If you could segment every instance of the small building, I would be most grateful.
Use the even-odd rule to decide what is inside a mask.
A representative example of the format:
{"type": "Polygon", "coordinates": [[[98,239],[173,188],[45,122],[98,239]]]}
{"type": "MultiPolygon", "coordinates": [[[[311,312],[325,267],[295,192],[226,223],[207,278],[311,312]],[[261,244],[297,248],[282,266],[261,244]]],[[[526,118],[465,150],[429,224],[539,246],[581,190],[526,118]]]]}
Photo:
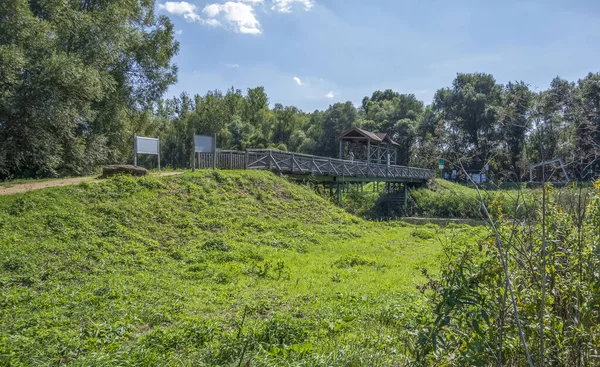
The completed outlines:
{"type": "Polygon", "coordinates": [[[352,128],[343,132],[339,137],[339,159],[347,159],[350,157],[356,160],[363,161],[374,164],[378,164],[395,165],[397,161],[397,147],[400,145],[392,139],[389,134],[383,133],[375,133],[359,128],[352,128]]]}

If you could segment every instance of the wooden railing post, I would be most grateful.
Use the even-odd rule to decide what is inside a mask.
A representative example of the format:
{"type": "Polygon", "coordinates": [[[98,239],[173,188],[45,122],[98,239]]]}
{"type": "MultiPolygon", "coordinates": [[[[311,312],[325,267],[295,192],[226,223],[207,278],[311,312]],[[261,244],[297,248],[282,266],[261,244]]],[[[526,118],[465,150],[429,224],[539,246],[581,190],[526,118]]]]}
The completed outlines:
{"type": "Polygon", "coordinates": [[[268,169],[271,170],[272,168],[272,161],[273,159],[272,152],[273,151],[269,150],[269,154],[268,157],[269,155],[268,164],[268,169]]]}
{"type": "Polygon", "coordinates": [[[292,174],[294,172],[295,164],[295,155],[292,151],[291,158],[291,170],[292,174]]]}

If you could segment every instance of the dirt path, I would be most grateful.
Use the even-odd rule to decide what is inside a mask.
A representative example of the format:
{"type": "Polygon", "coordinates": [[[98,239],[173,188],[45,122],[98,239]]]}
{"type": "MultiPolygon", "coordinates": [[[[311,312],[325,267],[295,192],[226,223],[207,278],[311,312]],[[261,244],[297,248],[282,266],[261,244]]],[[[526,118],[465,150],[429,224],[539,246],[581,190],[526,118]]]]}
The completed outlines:
{"type": "MultiPolygon", "coordinates": [[[[7,186],[0,186],[0,196],[5,195],[9,195],[21,193],[52,187],[75,185],[84,182],[101,182],[103,179],[99,179],[95,176],[89,176],[87,177],[83,177],[60,179],[24,183],[7,186]]],[[[162,172],[160,173],[151,173],[152,176],[161,177],[179,175],[184,172],[162,172]]]]}

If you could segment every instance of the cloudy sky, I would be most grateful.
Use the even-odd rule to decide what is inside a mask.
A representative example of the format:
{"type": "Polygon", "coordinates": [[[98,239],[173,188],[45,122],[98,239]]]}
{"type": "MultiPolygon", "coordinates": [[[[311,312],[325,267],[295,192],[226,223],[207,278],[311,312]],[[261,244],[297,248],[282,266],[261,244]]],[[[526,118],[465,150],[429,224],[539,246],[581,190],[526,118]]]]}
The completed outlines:
{"type": "Polygon", "coordinates": [[[271,102],[297,106],[307,111],[326,108],[330,104],[349,100],[357,104],[374,90],[390,88],[403,93],[412,93],[429,104],[436,90],[450,85],[457,72],[491,72],[501,84],[513,80],[523,80],[538,90],[545,89],[556,75],[575,81],[591,71],[600,72],[600,0],[508,0],[500,1],[466,0],[192,0],[182,2],[157,0],[157,13],[169,15],[175,25],[180,52],[175,61],[179,67],[179,82],[168,91],[168,97],[182,92],[206,94],[207,90],[264,86],[271,102]]]}

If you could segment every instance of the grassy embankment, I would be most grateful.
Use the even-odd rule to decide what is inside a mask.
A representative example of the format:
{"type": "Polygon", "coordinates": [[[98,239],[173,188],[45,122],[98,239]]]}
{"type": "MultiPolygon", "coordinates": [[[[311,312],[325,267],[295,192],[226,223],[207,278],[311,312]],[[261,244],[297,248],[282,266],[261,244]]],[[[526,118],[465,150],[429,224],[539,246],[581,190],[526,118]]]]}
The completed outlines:
{"type": "Polygon", "coordinates": [[[250,365],[385,365],[402,363],[412,336],[416,312],[428,307],[415,287],[426,281],[421,273],[424,267],[435,273],[443,241],[450,236],[456,241],[472,241],[484,231],[467,227],[416,227],[397,222],[381,223],[363,221],[340,210],[311,191],[264,172],[199,172],[174,177],[116,178],[103,182],[43,190],[0,198],[0,365],[103,365],[237,365],[241,360],[250,365]]]}
{"type": "MultiPolygon", "coordinates": [[[[422,188],[411,191],[408,212],[395,212],[386,206],[385,199],[380,200],[381,193],[373,191],[373,184],[365,185],[363,193],[354,191],[345,194],[344,208],[349,212],[362,217],[371,218],[377,218],[393,216],[398,214],[428,218],[446,218],[483,219],[479,195],[476,189],[441,179],[436,179],[428,184],[428,188],[422,188]]],[[[501,212],[508,216],[521,218],[534,216],[538,205],[536,201],[535,190],[523,188],[524,189],[481,189],[483,200],[489,210],[497,213],[501,212]]]]}

